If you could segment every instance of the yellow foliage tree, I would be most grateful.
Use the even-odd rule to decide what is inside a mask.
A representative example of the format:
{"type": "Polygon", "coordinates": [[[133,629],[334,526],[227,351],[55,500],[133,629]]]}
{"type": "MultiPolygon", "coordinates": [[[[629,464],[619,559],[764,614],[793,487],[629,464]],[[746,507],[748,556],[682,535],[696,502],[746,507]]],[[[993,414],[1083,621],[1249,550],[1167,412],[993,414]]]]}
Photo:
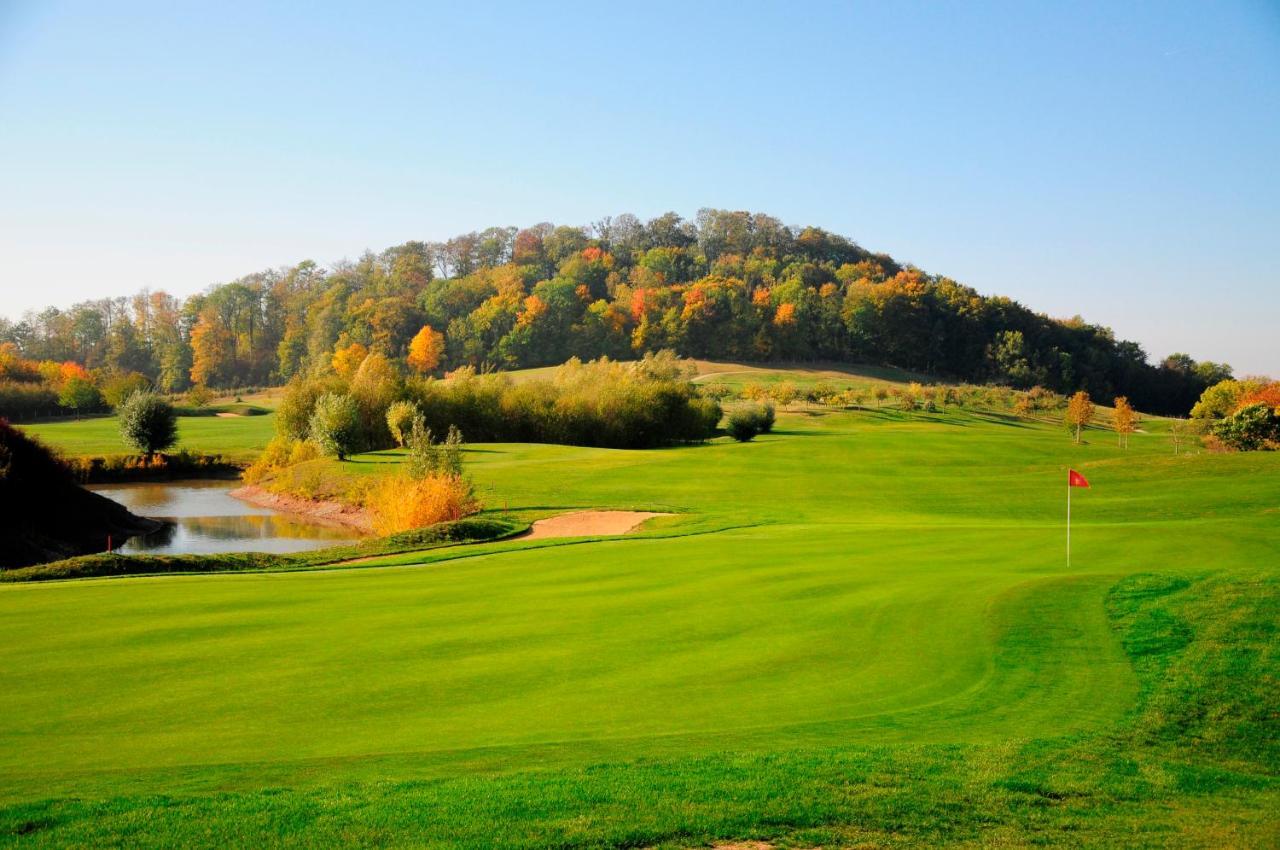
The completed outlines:
{"type": "Polygon", "coordinates": [[[369,354],[367,347],[360,343],[356,342],[347,346],[336,349],[332,360],[332,367],[343,378],[350,379],[369,354]]]}
{"type": "Polygon", "coordinates": [[[1066,420],[1068,425],[1074,428],[1074,441],[1079,444],[1082,429],[1092,422],[1095,414],[1095,407],[1087,391],[1082,390],[1075,393],[1069,401],[1067,409],[1066,420]]]}
{"type": "Polygon", "coordinates": [[[1127,447],[1128,437],[1136,428],[1136,413],[1125,396],[1114,398],[1114,422],[1118,437],[1118,444],[1122,447],[1127,447]]]}
{"type": "Polygon", "coordinates": [[[444,336],[429,325],[425,325],[414,337],[410,343],[407,361],[411,368],[420,373],[430,372],[439,367],[444,351],[444,336]]]}

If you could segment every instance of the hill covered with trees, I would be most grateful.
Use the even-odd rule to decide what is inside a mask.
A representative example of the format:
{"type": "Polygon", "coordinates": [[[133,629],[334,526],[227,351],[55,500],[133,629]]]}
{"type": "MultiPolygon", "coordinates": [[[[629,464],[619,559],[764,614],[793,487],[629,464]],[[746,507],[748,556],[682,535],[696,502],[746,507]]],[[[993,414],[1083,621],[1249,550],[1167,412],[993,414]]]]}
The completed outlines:
{"type": "Polygon", "coordinates": [[[691,357],[761,361],[819,360],[886,364],[954,379],[1072,392],[1081,388],[1101,399],[1123,394],[1144,411],[1185,414],[1208,386],[1231,376],[1229,367],[1176,353],[1153,365],[1142,348],[1080,318],[1052,319],[1005,297],[984,295],[945,276],[930,274],[817,227],[790,227],[765,214],[704,209],[690,222],[671,212],[646,222],[625,214],[585,226],[494,227],[441,242],[410,242],[324,268],[311,261],[248,275],[184,300],[155,290],[0,320],[0,412],[15,415],[62,406],[89,410],[102,403],[84,383],[109,388],[144,378],[163,392],[273,384],[326,373],[373,350],[425,374],[458,367],[515,368],[556,364],[572,357],[626,359],[667,348],[691,357]]]}

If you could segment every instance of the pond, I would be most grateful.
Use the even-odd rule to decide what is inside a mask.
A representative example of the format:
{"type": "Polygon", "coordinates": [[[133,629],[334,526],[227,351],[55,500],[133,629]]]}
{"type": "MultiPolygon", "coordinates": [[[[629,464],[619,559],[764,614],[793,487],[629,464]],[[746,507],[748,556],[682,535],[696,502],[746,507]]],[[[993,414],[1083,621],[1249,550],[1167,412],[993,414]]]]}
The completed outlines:
{"type": "Polygon", "coordinates": [[[123,505],[137,515],[167,520],[172,524],[153,534],[132,538],[115,550],[122,553],[153,554],[205,554],[239,552],[263,552],[280,554],[322,548],[361,537],[358,531],[344,526],[326,524],[256,506],[232,497],[229,492],[242,485],[237,481],[209,480],[156,482],[94,485],[90,489],[123,505]]]}

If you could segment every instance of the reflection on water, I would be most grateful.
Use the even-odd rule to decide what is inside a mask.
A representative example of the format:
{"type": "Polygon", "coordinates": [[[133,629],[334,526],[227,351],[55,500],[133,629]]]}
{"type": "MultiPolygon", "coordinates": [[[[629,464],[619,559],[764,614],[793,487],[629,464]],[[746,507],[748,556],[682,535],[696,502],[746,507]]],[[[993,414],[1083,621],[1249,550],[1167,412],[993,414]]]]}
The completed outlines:
{"type": "Polygon", "coordinates": [[[354,531],[344,527],[318,524],[243,502],[228,495],[239,482],[217,481],[181,481],[173,482],[97,485],[91,489],[124,505],[136,514],[167,520],[172,523],[154,534],[133,538],[116,550],[125,553],[170,554],[202,554],[236,552],[286,553],[320,548],[360,536],[354,531]]]}

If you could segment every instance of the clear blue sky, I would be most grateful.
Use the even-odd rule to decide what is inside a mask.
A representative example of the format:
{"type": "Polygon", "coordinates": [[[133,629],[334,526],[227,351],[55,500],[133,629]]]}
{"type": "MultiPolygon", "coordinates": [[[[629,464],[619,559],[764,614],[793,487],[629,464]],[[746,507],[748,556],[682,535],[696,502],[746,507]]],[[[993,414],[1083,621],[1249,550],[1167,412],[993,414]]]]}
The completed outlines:
{"type": "Polygon", "coordinates": [[[108,3],[0,2],[0,313],[15,316],[25,309],[153,287],[184,295],[252,271],[309,258],[325,263],[411,239],[435,239],[494,224],[581,223],[627,210],[643,217],[710,206],[767,211],[792,224],[817,224],[907,261],[1061,317],[1079,313],[1139,342],[1156,358],[1176,350],[1233,364],[1239,372],[1280,372],[1280,1],[1261,0],[1185,3],[681,3],[594,4],[468,3],[410,4],[108,3]]]}

